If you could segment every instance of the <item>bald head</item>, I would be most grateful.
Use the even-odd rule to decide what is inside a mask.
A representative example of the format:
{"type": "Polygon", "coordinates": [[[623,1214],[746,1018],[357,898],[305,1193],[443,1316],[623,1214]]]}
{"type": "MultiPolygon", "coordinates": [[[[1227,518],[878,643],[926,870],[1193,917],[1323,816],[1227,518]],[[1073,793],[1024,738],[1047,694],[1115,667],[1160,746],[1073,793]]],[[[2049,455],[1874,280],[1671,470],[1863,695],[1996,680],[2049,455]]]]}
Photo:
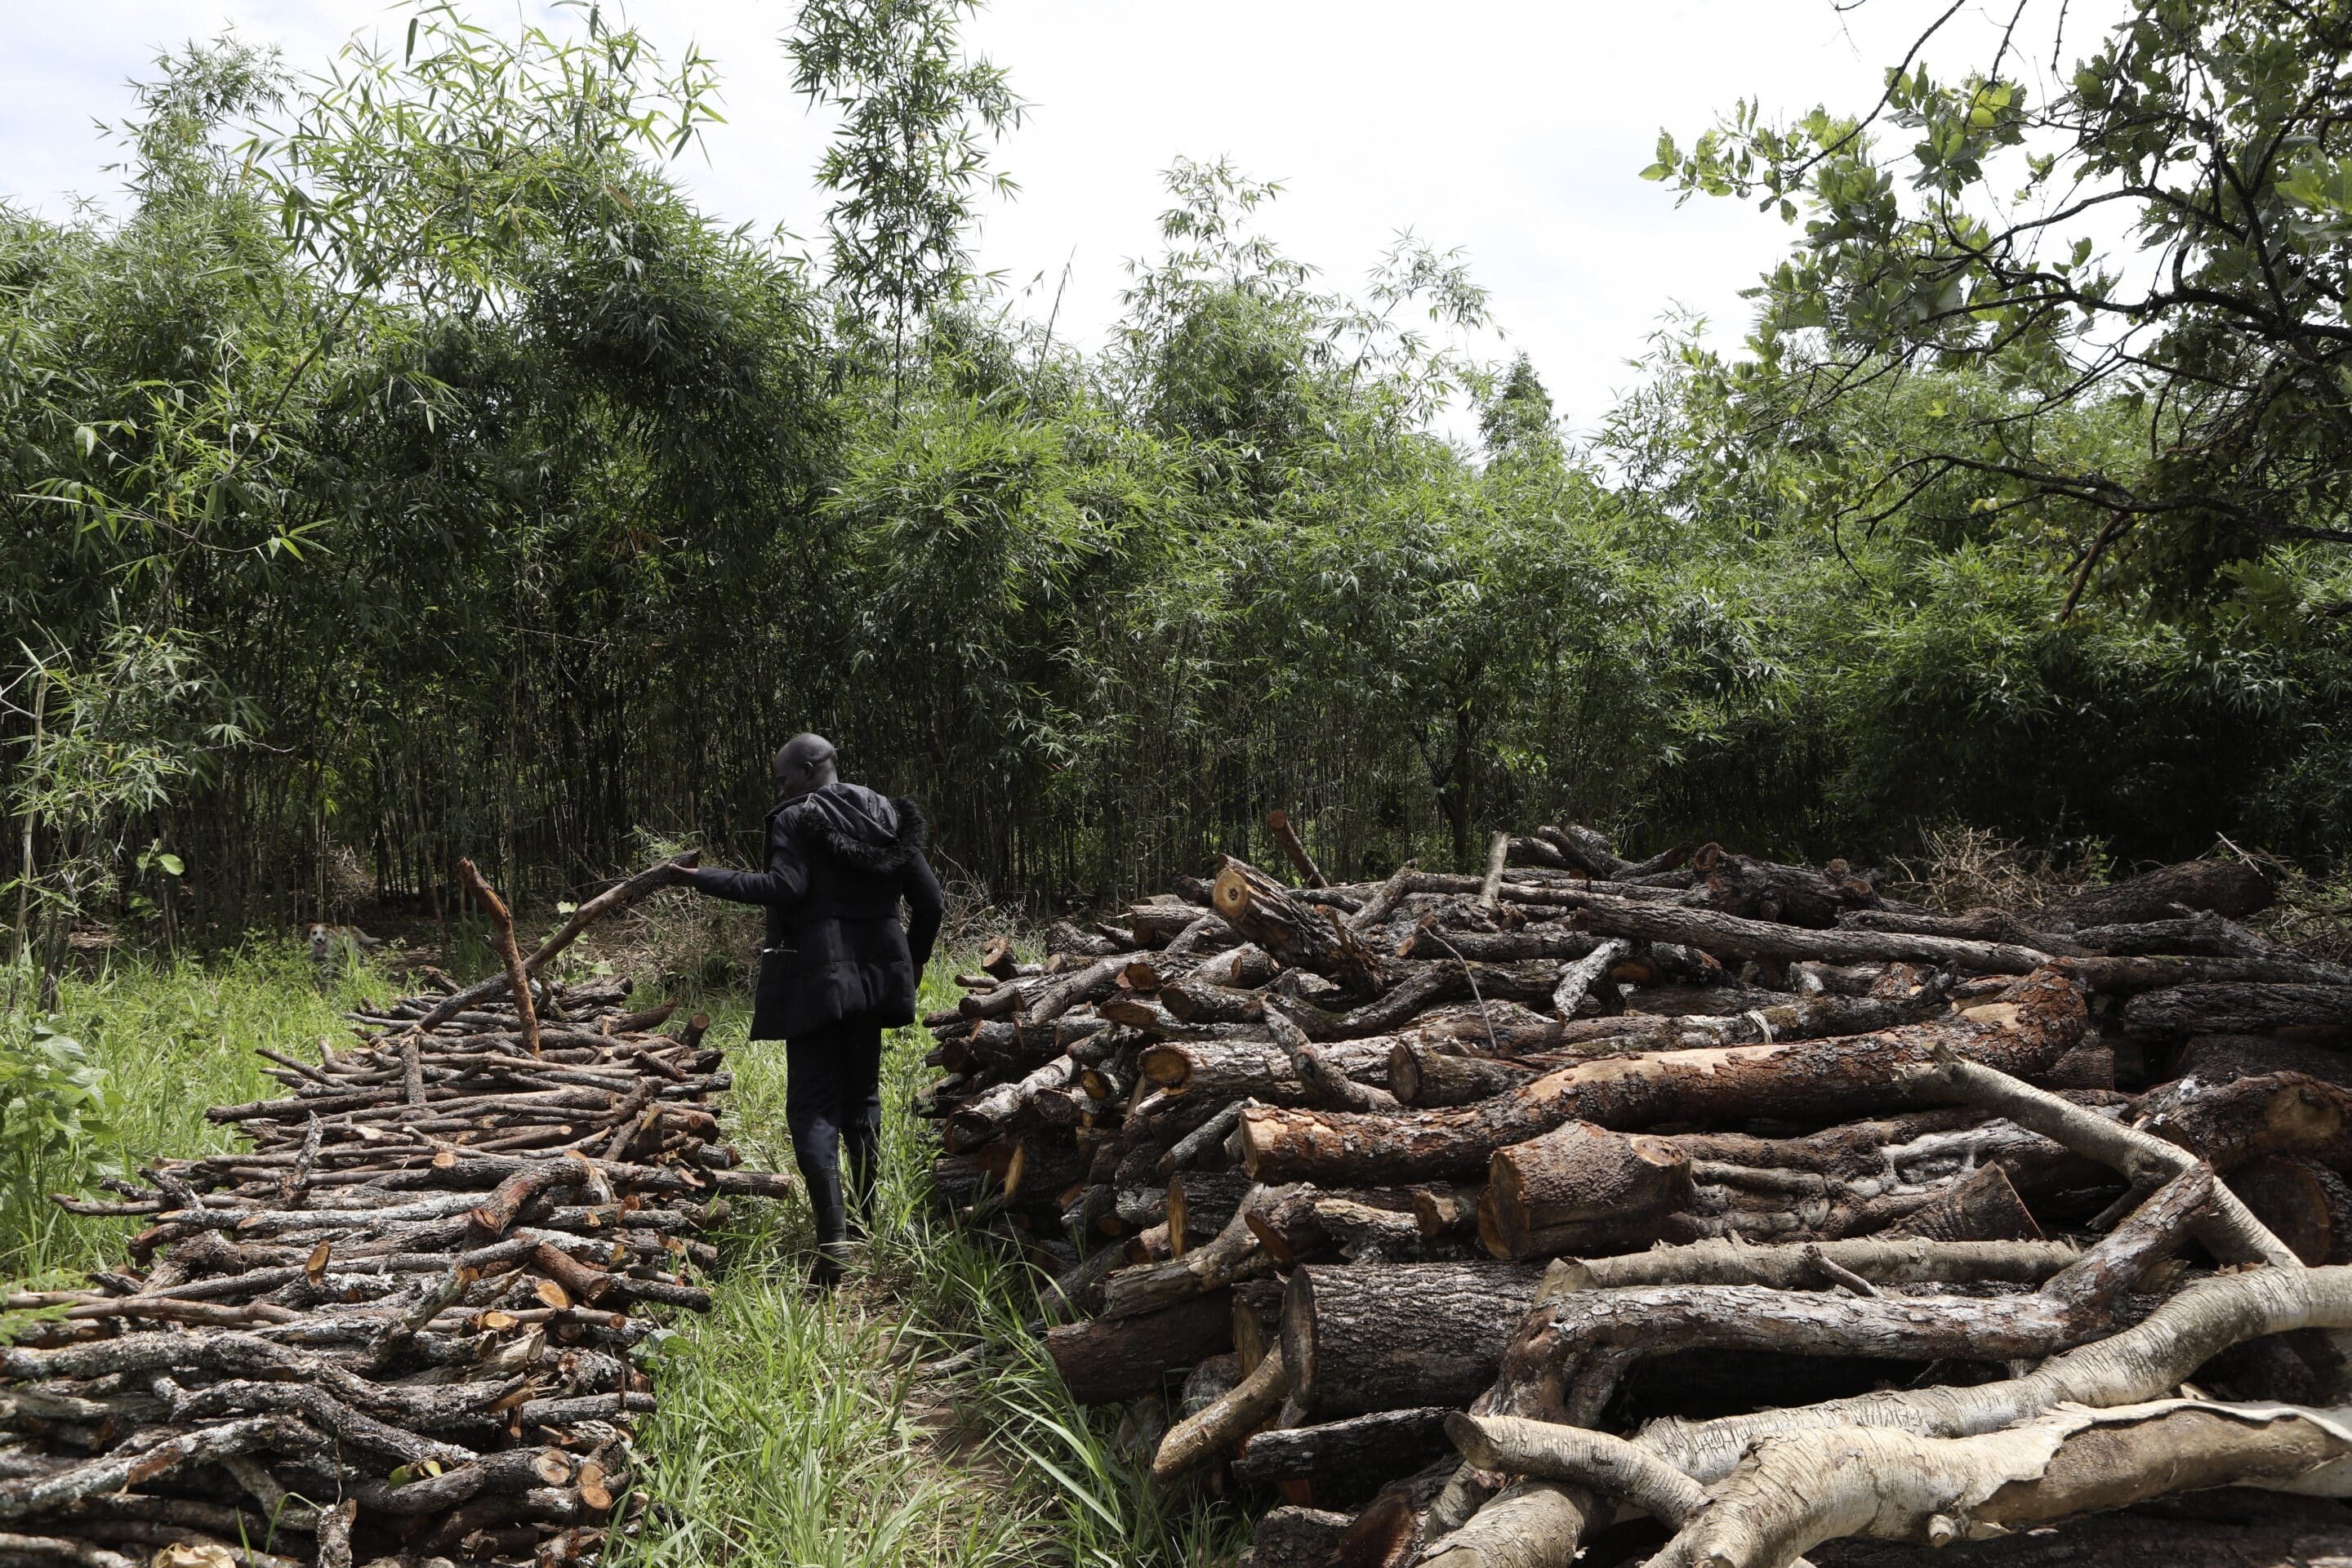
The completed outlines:
{"type": "Polygon", "coordinates": [[[793,738],[774,756],[774,773],[780,795],[786,800],[796,799],[837,781],[836,753],[832,742],[814,733],[803,733],[793,738]]]}

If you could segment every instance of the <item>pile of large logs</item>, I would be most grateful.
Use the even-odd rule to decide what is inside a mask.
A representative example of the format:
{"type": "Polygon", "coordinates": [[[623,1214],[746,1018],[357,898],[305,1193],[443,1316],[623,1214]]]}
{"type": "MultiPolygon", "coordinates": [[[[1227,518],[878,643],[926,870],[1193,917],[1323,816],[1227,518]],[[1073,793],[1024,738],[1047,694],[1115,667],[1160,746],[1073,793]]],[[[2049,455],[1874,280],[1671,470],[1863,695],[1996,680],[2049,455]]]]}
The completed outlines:
{"type": "Polygon", "coordinates": [[[698,1018],[663,1034],[672,1006],[630,1011],[627,982],[551,984],[540,973],[591,919],[675,878],[659,867],[586,906],[560,937],[524,959],[496,895],[478,884],[507,962],[492,982],[409,998],[354,1017],[360,1041],[306,1062],[265,1051],[286,1096],[209,1110],[247,1136],[238,1151],[152,1164],[109,1201],[58,1200],[74,1213],[146,1216],[124,1267],[92,1276],[93,1289],[11,1296],[12,1335],[0,1358],[0,1563],[193,1568],[584,1563],[630,1514],[632,1423],[654,1400],[631,1354],[653,1328],[647,1310],[709,1307],[688,1271],[717,1260],[697,1234],[722,1215],[731,1194],[780,1195],[784,1177],[743,1170],[719,1137],[712,1100],[730,1083],[698,1018]]]}
{"type": "MultiPolygon", "coordinates": [[[[1484,877],[1400,872],[1377,884],[1333,887],[1278,825],[1300,887],[1236,860],[1092,929],[1056,926],[1043,965],[992,950],[956,1012],[934,1016],[939,1191],[971,1219],[1017,1235],[1056,1275],[1048,1349],[1078,1400],[1123,1406],[1158,1479],[1267,1502],[1253,1552],[1257,1568],[1426,1563],[1538,1568],[1644,1559],[1680,1568],[1906,1562],[1906,1547],[2017,1535],[2081,1514],[2092,1536],[1967,1562],[2126,1563],[2148,1556],[2149,1520],[2107,1511],[2204,1488],[2352,1491],[2352,1385],[2336,1330],[2351,1330],[2352,977],[2239,924],[2273,898],[2264,878],[2241,862],[2194,862],[2025,909],[1937,913],[1886,897],[1876,874],[1762,863],[1705,845],[1630,863],[1582,827],[1497,840],[1484,877]]],[[[2321,1548],[2352,1554],[2352,1513],[2315,1501],[2289,1532],[2216,1509],[2162,1525],[2179,1561],[2298,1562],[2321,1548]]]]}

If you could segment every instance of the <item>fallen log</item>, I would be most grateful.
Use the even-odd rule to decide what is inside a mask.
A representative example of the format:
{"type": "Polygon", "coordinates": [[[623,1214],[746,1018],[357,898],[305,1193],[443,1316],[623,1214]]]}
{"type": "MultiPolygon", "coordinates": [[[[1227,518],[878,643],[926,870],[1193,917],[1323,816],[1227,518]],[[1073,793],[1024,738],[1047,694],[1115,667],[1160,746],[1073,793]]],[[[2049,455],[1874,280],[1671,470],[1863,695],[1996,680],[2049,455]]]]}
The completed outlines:
{"type": "Polygon", "coordinates": [[[1725,852],[1717,845],[1703,845],[1691,858],[1712,909],[1727,914],[1760,919],[1793,926],[1820,929],[1836,926],[1846,911],[1878,909],[1881,900],[1869,876],[1854,873],[1843,859],[1832,859],[1822,870],[1756,860],[1725,852]]]}
{"type": "Polygon", "coordinates": [[[1907,1093],[1901,1074],[1932,1060],[1939,1047],[2023,1074],[2042,1070],[2079,1041],[2085,1023],[2081,994],[2062,974],[2047,970],[2022,987],[2007,1017],[1919,1025],[1821,1044],[1753,1046],[1610,1059],[1568,1068],[1475,1105],[1460,1109],[1373,1116],[1254,1106],[1244,1109],[1236,1131],[1242,1163],[1260,1181],[1309,1180],[1339,1184],[1413,1182],[1475,1173],[1496,1151],[1540,1135],[1574,1117],[1609,1128],[1763,1115],[1827,1118],[1867,1110],[1907,1093]]]}
{"type": "Polygon", "coordinates": [[[1553,1047],[1501,1059],[1463,1058],[1457,1047],[1479,1041],[1400,1036],[1391,1048],[1387,1085],[1406,1104],[1439,1107],[1474,1103],[1568,1065],[1572,1058],[1703,1048],[1725,1045],[1825,1038],[1869,1033],[1931,1018],[1946,1011],[1944,986],[1930,984],[1906,996],[1848,997],[1823,995],[1797,998],[1738,1014],[1717,1016],[1629,1015],[1611,1019],[1588,1019],[1566,1025],[1553,1047]]]}
{"type": "Polygon", "coordinates": [[[1292,1395],[1308,1414],[1328,1417],[1431,1405],[1460,1406],[1494,1382],[1507,1342],[1528,1311],[1543,1273],[1537,1266],[1485,1262],[1402,1265],[1311,1265],[1294,1269],[1284,1300],[1281,1342],[1292,1375],[1292,1395]]]}
{"type": "Polygon", "coordinates": [[[1283,963],[1323,973],[1354,993],[1375,995],[1386,984],[1382,962],[1337,919],[1291,899],[1278,882],[1247,863],[1228,858],[1213,887],[1214,910],[1240,935],[1283,963]]]}
{"type": "Polygon", "coordinates": [[[1644,1245],[1663,1235],[1666,1215],[1689,1206],[1693,1180],[1689,1160],[1667,1140],[1612,1131],[1574,1120],[1538,1138],[1496,1152],[1478,1213],[1478,1237],[1492,1256],[1511,1260],[1644,1245]]]}
{"type": "Polygon", "coordinates": [[[2062,928],[2154,921],[2174,917],[2182,910],[2206,911],[2238,920],[2271,906],[2277,895],[2268,877],[2242,860],[2196,860],[2162,868],[2108,886],[2088,889],[2042,907],[2036,919],[2062,928]]]}
{"type": "Polygon", "coordinates": [[[1927,1436],[1971,1436],[2001,1430],[2067,1403],[2105,1409],[2161,1398],[2221,1352],[2248,1340],[2305,1328],[2352,1329],[2352,1268],[2260,1268],[2192,1281],[2131,1328],[2052,1358],[2023,1376],[1969,1387],[1893,1391],[1805,1406],[1693,1423],[1667,1418],[1643,1429],[1642,1442],[1705,1486],[1728,1476],[1755,1442],[1781,1432],[1854,1426],[1898,1429],[1927,1436]]]}
{"type": "Polygon", "coordinates": [[[1770,1568],[1825,1541],[1856,1535],[1939,1546],[1956,1539],[1984,1539],[2031,1529],[2079,1513],[2102,1511],[2176,1491],[2229,1485],[2291,1487],[2337,1496],[2352,1493],[2352,1476],[2327,1474],[2352,1452],[2352,1436],[2333,1415],[2285,1407],[2238,1408],[2199,1401],[2170,1401],[2043,1417],[1999,1433],[1949,1439],[1863,1428],[1793,1433],[1765,1441],[1654,1562],[1662,1568],[1770,1568]]]}
{"type": "Polygon", "coordinates": [[[2262,1035],[2275,1031],[2297,1031],[2311,1041],[2352,1041],[2352,985],[2234,983],[2193,984],[2145,992],[2132,997],[2124,1009],[2124,1026],[2131,1034],[2154,1040],[2201,1035],[2262,1035]]]}
{"type": "Polygon", "coordinates": [[[1045,1337],[1045,1349],[1070,1395],[1081,1404],[1113,1404],[1157,1391],[1167,1375],[1232,1348],[1233,1300],[1230,1289],[1202,1292],[1161,1310],[1130,1317],[1094,1319],[1048,1329],[1045,1337]]]}
{"type": "Polygon", "coordinates": [[[2170,1183],[2106,1238],[2028,1295],[1931,1297],[1777,1290],[1749,1286],[1675,1286],[1562,1294],[1536,1309],[1513,1338],[1503,1369],[1504,1414],[1542,1414],[1560,1371],[1607,1352],[1617,1374],[1633,1358],[1701,1347],[1916,1361],[2034,1359],[2073,1348],[2109,1330],[2114,1300],[2150,1264],[2170,1254],[2218,1188],[2209,1172],[2194,1171],[2170,1183]]]}
{"type": "Polygon", "coordinates": [[[1675,1284],[1754,1285],[1783,1289],[1826,1289],[1835,1282],[1821,1268],[1825,1259],[1849,1273],[1879,1283],[1914,1283],[1998,1281],[2037,1285],[2077,1259],[2080,1250],[2070,1243],[2044,1241],[1956,1242],[1877,1237],[1812,1244],[1802,1247],[1759,1247],[1730,1240],[1706,1240],[1618,1256],[1555,1261],[1547,1271],[1539,1295],[1545,1299],[1571,1290],[1675,1284]]]}
{"type": "Polygon", "coordinates": [[[1246,1484],[1266,1486],[1284,1481],[1307,1482],[1320,1491],[1370,1490],[1391,1479],[1413,1473],[1445,1451],[1448,1407],[1442,1405],[1374,1413],[1312,1426],[1260,1431],[1246,1439],[1234,1465],[1234,1475],[1246,1484]]]}

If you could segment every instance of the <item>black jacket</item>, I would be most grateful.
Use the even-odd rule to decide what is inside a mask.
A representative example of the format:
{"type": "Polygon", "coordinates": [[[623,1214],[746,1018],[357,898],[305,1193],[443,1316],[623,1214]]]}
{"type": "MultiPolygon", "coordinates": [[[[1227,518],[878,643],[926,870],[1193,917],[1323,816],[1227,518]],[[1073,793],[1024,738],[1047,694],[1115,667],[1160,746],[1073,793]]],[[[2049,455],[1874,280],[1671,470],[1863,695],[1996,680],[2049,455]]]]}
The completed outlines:
{"type": "Polygon", "coordinates": [[[715,897],[766,906],[767,947],[758,983],[751,1039],[790,1038],[851,1016],[899,1026],[914,1021],[918,979],[931,952],[944,913],[940,885],[923,856],[926,820],[910,801],[888,799],[865,786],[837,783],[778,806],[767,817],[767,868],[761,874],[704,868],[692,875],[696,888],[715,897]],[[901,897],[910,905],[911,923],[903,929],[897,915],[901,897]]]}

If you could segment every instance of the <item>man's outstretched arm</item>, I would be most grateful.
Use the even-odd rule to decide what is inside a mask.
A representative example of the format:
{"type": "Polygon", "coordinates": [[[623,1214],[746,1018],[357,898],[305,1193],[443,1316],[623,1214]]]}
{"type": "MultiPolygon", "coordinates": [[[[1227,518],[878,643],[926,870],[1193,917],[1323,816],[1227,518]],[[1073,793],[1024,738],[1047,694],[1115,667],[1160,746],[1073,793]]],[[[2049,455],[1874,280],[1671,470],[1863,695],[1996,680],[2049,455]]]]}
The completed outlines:
{"type": "Polygon", "coordinates": [[[771,828],[766,871],[749,872],[719,868],[700,868],[692,873],[692,885],[702,893],[731,901],[767,906],[792,905],[806,896],[810,871],[800,843],[780,822],[771,828]]]}

